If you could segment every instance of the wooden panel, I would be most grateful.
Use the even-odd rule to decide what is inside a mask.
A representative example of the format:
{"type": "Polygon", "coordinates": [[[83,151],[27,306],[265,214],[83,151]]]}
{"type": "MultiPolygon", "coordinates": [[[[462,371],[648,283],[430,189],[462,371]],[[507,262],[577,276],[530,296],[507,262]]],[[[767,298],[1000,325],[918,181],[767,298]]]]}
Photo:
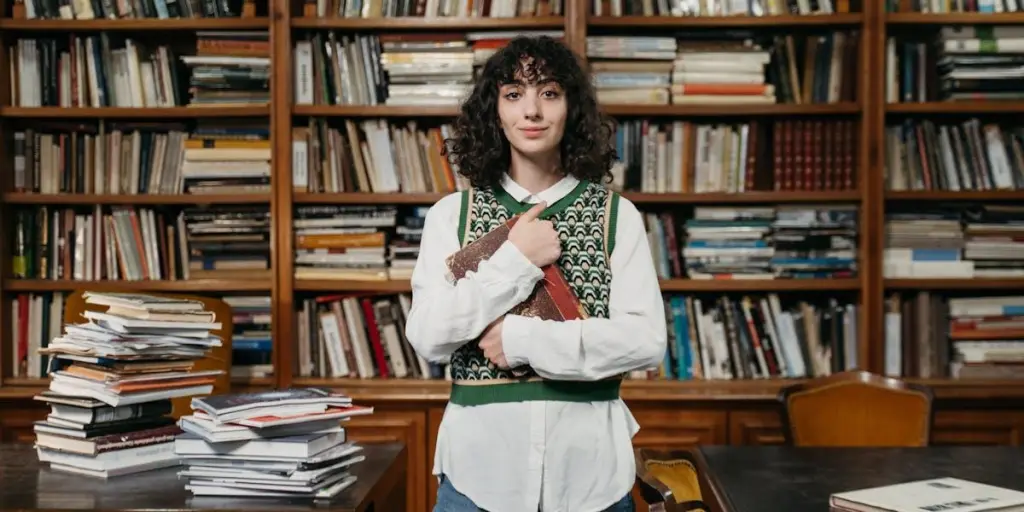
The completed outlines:
{"type": "Polygon", "coordinates": [[[422,409],[393,409],[376,406],[373,415],[352,418],[345,426],[349,438],[361,443],[376,443],[397,441],[405,443],[407,447],[407,466],[408,470],[407,491],[407,510],[426,510],[427,499],[426,494],[426,473],[422,470],[426,463],[426,435],[426,411],[422,409]]]}
{"type": "Polygon", "coordinates": [[[1024,412],[1012,411],[981,410],[977,411],[936,411],[932,435],[932,444],[943,445],[1004,445],[1021,446],[1024,435],[1024,412]]]}
{"type": "Polygon", "coordinates": [[[640,430],[633,439],[634,447],[670,448],[692,446],[698,444],[723,444],[727,442],[727,415],[726,411],[706,410],[688,410],[657,407],[631,407],[632,412],[640,426],[640,430]]]}
{"type": "Polygon", "coordinates": [[[40,407],[38,402],[0,402],[0,442],[33,443],[36,438],[32,426],[34,421],[42,420],[48,413],[48,407],[40,407]]]}
{"type": "Polygon", "coordinates": [[[436,502],[438,483],[436,478],[432,474],[434,454],[435,454],[439,429],[445,410],[443,407],[433,407],[428,410],[427,417],[427,452],[426,457],[427,461],[426,472],[428,510],[432,510],[436,502]]]}
{"type": "Polygon", "coordinates": [[[741,410],[729,412],[729,445],[779,445],[785,442],[780,413],[776,410],[766,409],[764,410],[741,410]]]}

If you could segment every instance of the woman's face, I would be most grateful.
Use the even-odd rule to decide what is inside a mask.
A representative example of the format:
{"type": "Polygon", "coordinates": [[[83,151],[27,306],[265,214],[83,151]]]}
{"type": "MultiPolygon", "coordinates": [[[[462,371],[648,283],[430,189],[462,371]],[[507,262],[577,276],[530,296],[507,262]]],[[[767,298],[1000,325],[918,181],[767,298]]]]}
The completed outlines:
{"type": "Polygon", "coordinates": [[[499,92],[498,111],[502,128],[512,150],[532,159],[545,158],[557,153],[564,133],[567,114],[567,104],[564,92],[559,84],[553,81],[541,80],[534,83],[519,81],[502,85],[499,92]]]}

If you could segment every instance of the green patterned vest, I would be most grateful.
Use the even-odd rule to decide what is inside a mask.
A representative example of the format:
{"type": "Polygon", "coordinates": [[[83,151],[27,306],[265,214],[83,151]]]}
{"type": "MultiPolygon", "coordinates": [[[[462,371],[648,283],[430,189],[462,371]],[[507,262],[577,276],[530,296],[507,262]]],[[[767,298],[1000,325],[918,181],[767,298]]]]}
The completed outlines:
{"type": "MultiPolygon", "coordinates": [[[[608,318],[611,277],[609,258],[614,246],[614,232],[619,195],[598,184],[582,181],[568,194],[550,206],[540,215],[541,219],[551,220],[562,242],[562,252],[557,264],[589,317],[608,318]]],[[[621,377],[596,382],[556,381],[541,378],[530,368],[525,369],[525,375],[496,367],[484,356],[475,339],[456,350],[449,361],[453,384],[450,401],[459,405],[477,405],[489,403],[535,400],[586,401],[610,400],[618,397],[621,377]]],[[[518,202],[501,187],[463,191],[459,225],[460,244],[464,247],[504,223],[510,218],[529,209],[531,204],[518,202]]]]}

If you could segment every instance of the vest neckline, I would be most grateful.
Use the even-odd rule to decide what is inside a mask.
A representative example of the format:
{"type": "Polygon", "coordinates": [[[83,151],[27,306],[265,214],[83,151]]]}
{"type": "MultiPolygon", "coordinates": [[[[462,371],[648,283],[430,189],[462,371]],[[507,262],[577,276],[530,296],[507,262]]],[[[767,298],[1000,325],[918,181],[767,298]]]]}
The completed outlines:
{"type": "MultiPolygon", "coordinates": [[[[580,180],[578,184],[568,193],[563,197],[554,203],[547,206],[538,218],[547,219],[561,212],[578,199],[588,185],[588,181],[580,180]]],[[[521,202],[512,197],[504,188],[500,186],[492,187],[492,192],[497,200],[513,215],[517,215],[526,212],[532,205],[531,203],[521,202]]]]}

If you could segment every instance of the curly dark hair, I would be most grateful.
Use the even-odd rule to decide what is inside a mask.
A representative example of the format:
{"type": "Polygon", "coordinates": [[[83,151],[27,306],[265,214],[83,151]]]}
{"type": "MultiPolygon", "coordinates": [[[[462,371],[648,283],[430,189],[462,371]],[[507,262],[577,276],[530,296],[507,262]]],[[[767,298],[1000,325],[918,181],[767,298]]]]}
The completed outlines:
{"type": "Polygon", "coordinates": [[[501,86],[519,79],[528,80],[541,78],[558,83],[564,92],[567,103],[567,116],[560,151],[562,171],[579,179],[599,183],[612,180],[611,167],[616,157],[613,122],[599,110],[594,89],[574,52],[561,42],[546,36],[535,37],[518,36],[486,61],[471,94],[462,105],[460,114],[454,122],[453,137],[445,140],[443,154],[475,188],[497,186],[510,164],[510,146],[501,128],[497,107],[501,86]]]}

